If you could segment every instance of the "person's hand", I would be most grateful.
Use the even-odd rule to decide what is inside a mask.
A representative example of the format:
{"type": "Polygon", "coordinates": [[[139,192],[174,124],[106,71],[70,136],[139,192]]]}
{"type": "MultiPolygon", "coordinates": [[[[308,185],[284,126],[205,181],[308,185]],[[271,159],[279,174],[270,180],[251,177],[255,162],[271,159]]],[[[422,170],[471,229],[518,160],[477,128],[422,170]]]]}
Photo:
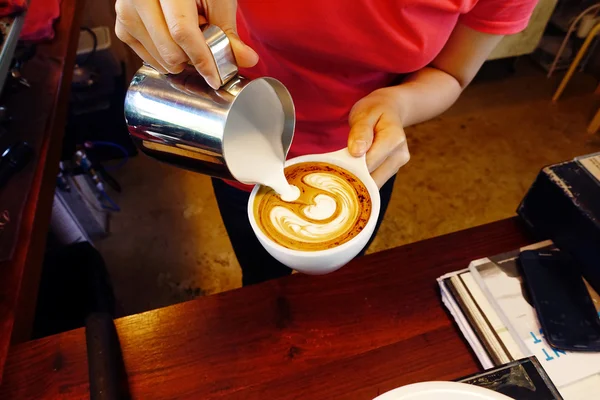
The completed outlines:
{"type": "Polygon", "coordinates": [[[212,56],[199,26],[207,22],[221,28],[227,35],[231,43],[236,60],[240,67],[252,67],[258,62],[258,55],[249,47],[242,42],[237,34],[236,21],[237,0],[117,0],[115,6],[117,17],[115,31],[118,38],[130,46],[144,61],[163,73],[180,73],[187,63],[193,64],[210,86],[216,89],[220,86],[220,80],[212,56]]]}
{"type": "Polygon", "coordinates": [[[350,113],[349,119],[350,129],[348,144],[349,151],[354,156],[359,157],[366,153],[366,160],[368,168],[377,185],[381,188],[385,182],[410,160],[410,156],[400,114],[400,106],[392,92],[387,89],[380,89],[363,98],[354,105],[350,113]]]}

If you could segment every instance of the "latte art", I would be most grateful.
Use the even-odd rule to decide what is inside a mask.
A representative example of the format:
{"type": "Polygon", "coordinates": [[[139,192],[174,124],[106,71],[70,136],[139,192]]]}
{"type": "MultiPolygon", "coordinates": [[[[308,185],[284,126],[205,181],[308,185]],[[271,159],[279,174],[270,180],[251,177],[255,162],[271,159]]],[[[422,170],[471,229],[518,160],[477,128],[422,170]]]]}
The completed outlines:
{"type": "Polygon", "coordinates": [[[368,191],[362,182],[348,171],[331,164],[319,162],[308,162],[293,165],[286,168],[285,173],[288,182],[300,189],[300,197],[294,202],[285,202],[271,189],[263,186],[257,194],[254,205],[255,218],[263,233],[278,244],[291,249],[313,251],[322,250],[338,246],[350,240],[362,230],[368,221],[371,211],[371,203],[368,191]]]}

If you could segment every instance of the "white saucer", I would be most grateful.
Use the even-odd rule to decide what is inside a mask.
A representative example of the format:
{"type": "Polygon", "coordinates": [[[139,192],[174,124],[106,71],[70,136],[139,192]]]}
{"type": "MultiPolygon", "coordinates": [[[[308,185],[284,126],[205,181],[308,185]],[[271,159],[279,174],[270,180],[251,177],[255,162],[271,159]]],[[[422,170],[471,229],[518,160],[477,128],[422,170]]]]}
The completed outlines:
{"type": "Polygon", "coordinates": [[[462,383],[452,382],[422,382],[401,387],[385,393],[373,400],[511,400],[511,398],[499,393],[486,389],[480,387],[462,383]]]}

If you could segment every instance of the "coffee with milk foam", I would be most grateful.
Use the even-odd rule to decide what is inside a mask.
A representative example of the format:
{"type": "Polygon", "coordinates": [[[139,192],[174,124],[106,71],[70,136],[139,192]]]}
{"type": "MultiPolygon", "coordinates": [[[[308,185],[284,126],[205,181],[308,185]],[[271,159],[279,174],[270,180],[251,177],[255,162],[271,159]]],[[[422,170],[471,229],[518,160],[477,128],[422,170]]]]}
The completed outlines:
{"type": "Polygon", "coordinates": [[[304,251],[318,251],[336,247],[354,238],[365,226],[370,218],[372,205],[368,190],[358,178],[348,171],[335,165],[323,162],[304,162],[285,167],[285,174],[289,184],[300,188],[300,197],[292,202],[283,201],[275,191],[264,186],[259,189],[253,207],[254,216],[262,232],[271,240],[289,249],[304,251]]]}

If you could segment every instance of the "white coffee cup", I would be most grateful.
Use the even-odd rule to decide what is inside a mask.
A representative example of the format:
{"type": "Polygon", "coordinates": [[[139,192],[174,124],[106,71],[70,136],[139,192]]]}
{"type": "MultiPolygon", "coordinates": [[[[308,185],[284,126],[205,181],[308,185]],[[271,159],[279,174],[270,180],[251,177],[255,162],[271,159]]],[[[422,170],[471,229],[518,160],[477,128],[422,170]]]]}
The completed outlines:
{"type": "Polygon", "coordinates": [[[364,228],[352,239],[336,247],[318,251],[303,251],[289,249],[269,239],[260,229],[254,216],[254,201],[260,186],[256,185],[251,193],[248,204],[248,216],[253,230],[260,242],[270,255],[285,265],[297,271],[308,274],[317,275],[329,273],[339,269],[353,259],[365,246],[374,232],[380,210],[380,197],[379,190],[368,170],[365,157],[352,157],[346,148],[334,152],[321,154],[314,154],[297,157],[286,161],[286,166],[304,162],[327,162],[338,166],[354,174],[366,187],[370,195],[372,207],[369,219],[364,228]]]}

